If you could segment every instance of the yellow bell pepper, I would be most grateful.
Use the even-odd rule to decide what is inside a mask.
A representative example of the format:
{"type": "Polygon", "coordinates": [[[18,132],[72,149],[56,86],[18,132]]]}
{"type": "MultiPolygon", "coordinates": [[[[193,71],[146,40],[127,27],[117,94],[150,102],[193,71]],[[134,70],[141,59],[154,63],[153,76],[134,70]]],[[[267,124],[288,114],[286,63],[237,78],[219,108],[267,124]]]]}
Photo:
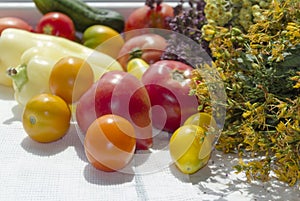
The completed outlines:
{"type": "Polygon", "coordinates": [[[43,47],[32,47],[24,52],[20,60],[21,64],[16,67],[8,68],[7,74],[12,78],[13,82],[13,87],[15,92],[14,95],[16,101],[20,104],[24,106],[33,96],[42,93],[50,93],[49,84],[49,79],[52,68],[59,57],[59,54],[56,49],[52,48],[48,48],[44,49],[43,47]]]}
{"type": "Polygon", "coordinates": [[[40,54],[44,54],[44,58],[46,57],[50,58],[48,59],[49,64],[57,61],[63,57],[68,56],[76,56],[80,58],[85,59],[91,66],[94,72],[95,79],[97,79],[105,72],[111,70],[122,70],[121,66],[116,60],[109,56],[105,54],[84,46],[76,42],[71,41],[67,39],[50,35],[43,34],[39,34],[19,29],[9,28],[3,31],[0,38],[0,84],[7,86],[13,86],[13,82],[11,78],[7,74],[7,70],[11,67],[15,67],[21,65],[25,62],[21,60],[23,54],[29,49],[34,47],[39,48],[38,53],[36,53],[36,57],[40,54]],[[49,61],[51,58],[52,62],[49,61]]]}

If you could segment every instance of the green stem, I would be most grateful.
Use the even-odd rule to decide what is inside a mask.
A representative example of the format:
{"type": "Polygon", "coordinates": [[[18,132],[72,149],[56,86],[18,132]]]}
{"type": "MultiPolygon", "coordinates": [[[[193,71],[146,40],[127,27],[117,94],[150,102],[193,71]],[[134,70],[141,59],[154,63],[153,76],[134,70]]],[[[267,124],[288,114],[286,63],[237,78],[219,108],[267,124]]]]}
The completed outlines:
{"type": "Polygon", "coordinates": [[[139,48],[134,48],[130,53],[129,61],[135,58],[141,58],[143,53],[143,51],[139,48]]]}
{"type": "Polygon", "coordinates": [[[12,79],[13,80],[16,87],[17,87],[18,91],[21,91],[22,87],[28,82],[27,69],[25,64],[14,67],[12,67],[7,70],[7,75],[9,75],[12,79]]]}

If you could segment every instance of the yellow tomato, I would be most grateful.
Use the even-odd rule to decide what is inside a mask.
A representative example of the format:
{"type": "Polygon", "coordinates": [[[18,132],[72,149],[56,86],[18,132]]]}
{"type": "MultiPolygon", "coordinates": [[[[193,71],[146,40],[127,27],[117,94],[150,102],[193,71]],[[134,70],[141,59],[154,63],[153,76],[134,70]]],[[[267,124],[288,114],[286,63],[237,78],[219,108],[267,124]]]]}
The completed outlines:
{"type": "Polygon", "coordinates": [[[70,122],[71,114],[68,104],[62,99],[58,96],[50,94],[39,94],[30,99],[25,106],[22,117],[22,123],[25,130],[29,137],[36,141],[45,143],[55,141],[63,137],[67,132],[70,126],[70,122]]]}
{"type": "Polygon", "coordinates": [[[107,54],[114,58],[118,58],[117,57],[121,48],[124,44],[125,42],[122,36],[115,30],[107,26],[103,25],[93,25],[89,27],[83,32],[83,34],[82,41],[84,45],[90,48],[95,49],[99,51],[107,54]]]}
{"type": "Polygon", "coordinates": [[[137,58],[133,58],[135,59],[132,59],[128,62],[127,67],[127,72],[133,75],[139,79],[143,78],[142,77],[142,76],[149,66],[149,64],[145,61],[143,59],[137,58]]]}
{"type": "Polygon", "coordinates": [[[206,165],[210,157],[211,150],[211,146],[207,142],[204,129],[199,126],[193,125],[183,125],[176,130],[171,137],[169,147],[170,154],[172,159],[177,167],[180,171],[186,174],[193,174],[206,165]]]}
{"type": "Polygon", "coordinates": [[[207,136],[207,141],[208,141],[211,146],[216,136],[215,133],[218,132],[213,129],[218,129],[216,122],[212,116],[208,113],[204,112],[200,112],[192,115],[188,118],[186,120],[183,125],[196,125],[201,127],[206,131],[210,131],[207,136]]]}
{"type": "Polygon", "coordinates": [[[59,96],[65,100],[69,104],[77,101],[92,85],[94,81],[94,74],[92,69],[88,62],[80,58],[69,56],[61,59],[56,63],[51,71],[49,81],[49,85],[51,93],[59,96]]]}
{"type": "Polygon", "coordinates": [[[190,124],[197,125],[203,128],[207,131],[207,129],[211,126],[215,127],[216,125],[215,121],[214,120],[210,114],[204,112],[200,112],[192,115],[188,118],[186,120],[184,123],[184,125],[188,125],[190,124]]]}

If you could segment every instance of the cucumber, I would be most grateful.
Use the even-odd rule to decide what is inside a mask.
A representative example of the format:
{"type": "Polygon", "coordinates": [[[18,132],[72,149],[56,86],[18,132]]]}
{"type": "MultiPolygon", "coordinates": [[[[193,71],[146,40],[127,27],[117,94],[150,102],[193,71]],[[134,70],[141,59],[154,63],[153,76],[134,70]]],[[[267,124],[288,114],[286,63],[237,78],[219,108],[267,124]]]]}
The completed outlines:
{"type": "Polygon", "coordinates": [[[87,28],[92,25],[99,24],[103,25],[108,26],[121,33],[124,29],[125,22],[124,18],[121,14],[116,11],[111,10],[107,9],[99,9],[93,8],[88,5],[84,2],[80,0],[33,0],[38,10],[43,14],[50,12],[60,12],[65,14],[69,16],[73,20],[76,30],[82,32],[87,28]]]}

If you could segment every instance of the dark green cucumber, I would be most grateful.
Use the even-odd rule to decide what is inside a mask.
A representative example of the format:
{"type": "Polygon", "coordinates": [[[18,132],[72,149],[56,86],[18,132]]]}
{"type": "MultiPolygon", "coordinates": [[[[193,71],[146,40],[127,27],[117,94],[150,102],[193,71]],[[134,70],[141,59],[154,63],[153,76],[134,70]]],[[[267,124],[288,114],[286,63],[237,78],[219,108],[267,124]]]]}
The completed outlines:
{"type": "Polygon", "coordinates": [[[88,27],[92,25],[99,24],[111,27],[112,28],[119,32],[123,31],[125,23],[124,17],[118,12],[113,10],[105,9],[99,9],[93,8],[88,5],[84,2],[80,0],[33,0],[38,10],[43,14],[50,12],[60,12],[65,14],[69,16],[73,20],[76,30],[82,32],[88,27]]]}

